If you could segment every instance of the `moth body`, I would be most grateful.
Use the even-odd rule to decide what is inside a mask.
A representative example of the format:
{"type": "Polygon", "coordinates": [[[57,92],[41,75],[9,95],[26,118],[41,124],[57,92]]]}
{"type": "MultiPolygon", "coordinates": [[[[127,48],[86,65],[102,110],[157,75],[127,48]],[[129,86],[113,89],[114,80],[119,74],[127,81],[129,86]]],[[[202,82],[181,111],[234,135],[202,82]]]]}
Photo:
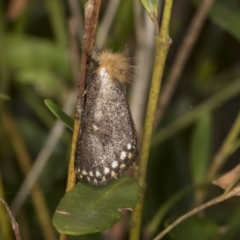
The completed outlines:
{"type": "Polygon", "coordinates": [[[126,95],[125,84],[130,81],[131,75],[131,66],[129,63],[129,58],[126,57],[126,53],[118,53],[114,54],[110,52],[106,51],[102,53],[97,61],[98,65],[94,70],[90,78],[87,92],[85,98],[85,104],[81,120],[81,126],[75,156],[75,166],[77,179],[86,181],[93,185],[105,185],[109,180],[117,178],[135,162],[138,154],[137,145],[137,136],[131,114],[129,108],[126,95]]]}

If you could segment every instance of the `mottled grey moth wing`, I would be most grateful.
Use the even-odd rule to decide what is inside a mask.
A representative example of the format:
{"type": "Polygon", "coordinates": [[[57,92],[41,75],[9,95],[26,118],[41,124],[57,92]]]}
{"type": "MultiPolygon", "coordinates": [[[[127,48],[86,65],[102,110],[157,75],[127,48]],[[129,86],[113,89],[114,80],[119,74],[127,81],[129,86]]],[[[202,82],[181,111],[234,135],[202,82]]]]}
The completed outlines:
{"type": "Polygon", "coordinates": [[[117,80],[112,78],[106,68],[101,68],[99,72],[95,73],[92,78],[86,94],[85,105],[81,120],[81,127],[75,155],[75,166],[77,178],[79,180],[85,180],[91,184],[96,185],[104,185],[110,180],[118,177],[135,162],[138,154],[137,145],[137,137],[132,118],[128,104],[124,85],[117,80]]]}

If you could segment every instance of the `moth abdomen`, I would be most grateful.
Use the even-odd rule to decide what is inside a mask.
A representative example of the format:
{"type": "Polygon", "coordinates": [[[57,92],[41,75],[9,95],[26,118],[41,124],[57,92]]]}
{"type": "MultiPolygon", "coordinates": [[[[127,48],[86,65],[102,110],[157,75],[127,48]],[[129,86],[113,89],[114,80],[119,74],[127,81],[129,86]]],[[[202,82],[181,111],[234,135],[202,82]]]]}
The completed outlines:
{"type": "Polygon", "coordinates": [[[75,161],[76,175],[78,180],[84,180],[94,185],[104,185],[110,180],[118,177],[132,165],[136,160],[138,154],[137,145],[137,136],[127,100],[125,88],[124,84],[130,81],[130,71],[129,58],[126,57],[126,53],[119,53],[115,54],[105,51],[99,56],[98,65],[91,75],[89,82],[88,89],[85,98],[85,104],[81,120],[81,126],[75,156],[75,161]]]}

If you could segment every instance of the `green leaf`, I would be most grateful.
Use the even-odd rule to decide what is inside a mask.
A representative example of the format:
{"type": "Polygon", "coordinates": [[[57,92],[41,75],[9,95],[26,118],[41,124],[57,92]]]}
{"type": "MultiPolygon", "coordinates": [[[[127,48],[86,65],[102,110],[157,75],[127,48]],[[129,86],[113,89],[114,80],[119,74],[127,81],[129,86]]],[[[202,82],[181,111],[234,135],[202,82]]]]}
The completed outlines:
{"type": "Polygon", "coordinates": [[[44,102],[45,104],[53,114],[58,118],[63,121],[66,126],[71,130],[73,131],[74,121],[74,119],[62,111],[60,107],[53,102],[52,100],[48,99],[44,100],[44,102]]]}
{"type": "Polygon", "coordinates": [[[211,143],[212,129],[212,119],[210,114],[206,113],[199,118],[194,129],[192,138],[191,143],[191,156],[190,160],[191,172],[193,180],[195,184],[202,183],[205,179],[206,170],[207,170],[210,158],[211,143]]]}
{"type": "Polygon", "coordinates": [[[218,226],[212,221],[208,219],[200,219],[195,216],[193,216],[180,224],[170,232],[172,239],[183,240],[189,239],[200,240],[211,240],[215,238],[218,232],[218,226]]]}
{"type": "Polygon", "coordinates": [[[147,12],[150,13],[152,12],[151,8],[149,4],[148,0],[141,0],[141,2],[147,12]]]}
{"type": "Polygon", "coordinates": [[[155,11],[156,16],[158,16],[158,0],[152,0],[152,5],[154,13],[155,11]]]}
{"type": "Polygon", "coordinates": [[[30,70],[44,71],[48,71],[52,74],[54,74],[59,78],[68,79],[72,76],[68,53],[68,49],[60,47],[53,42],[46,40],[42,38],[38,38],[26,35],[12,34],[8,34],[6,40],[5,44],[6,52],[6,60],[9,67],[11,71],[15,73],[19,71],[32,69],[30,70]]]}
{"type": "Polygon", "coordinates": [[[229,33],[239,41],[240,41],[240,11],[239,7],[231,5],[228,1],[224,1],[222,2],[216,1],[214,7],[210,13],[211,18],[215,24],[216,24],[229,33]]]}
{"type": "Polygon", "coordinates": [[[50,97],[54,97],[58,98],[59,96],[59,92],[63,92],[65,90],[64,87],[59,80],[59,79],[56,75],[49,71],[46,71],[42,69],[36,70],[38,69],[23,69],[25,70],[17,71],[15,77],[16,81],[24,85],[29,85],[33,86],[36,92],[42,96],[47,98],[50,97]]]}
{"type": "MultiPolygon", "coordinates": [[[[210,12],[210,17],[213,22],[221,28],[230,34],[239,41],[240,41],[240,9],[238,3],[234,4],[234,3],[227,0],[219,0],[214,3],[210,12]]],[[[192,0],[195,4],[200,2],[198,1],[200,0],[192,0]]]]}
{"type": "Polygon", "coordinates": [[[119,221],[122,218],[121,209],[133,209],[139,196],[140,189],[136,180],[132,178],[122,177],[104,186],[98,187],[89,185],[85,183],[78,182],[75,188],[64,195],[53,216],[53,223],[58,232],[70,235],[81,235],[99,232],[101,232],[109,228],[119,221]]]}

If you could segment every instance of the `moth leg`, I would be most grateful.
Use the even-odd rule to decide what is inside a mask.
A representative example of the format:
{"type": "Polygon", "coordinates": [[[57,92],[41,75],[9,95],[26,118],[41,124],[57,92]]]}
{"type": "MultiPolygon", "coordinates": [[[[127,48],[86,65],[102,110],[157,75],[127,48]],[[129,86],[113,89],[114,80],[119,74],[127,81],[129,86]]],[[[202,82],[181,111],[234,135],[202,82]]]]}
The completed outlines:
{"type": "Polygon", "coordinates": [[[81,97],[82,98],[84,98],[86,95],[88,91],[89,87],[90,86],[87,86],[84,91],[81,97]]]}
{"type": "Polygon", "coordinates": [[[98,47],[97,48],[97,44],[95,40],[94,41],[94,50],[99,58],[100,54],[101,56],[101,53],[98,47]]]}

